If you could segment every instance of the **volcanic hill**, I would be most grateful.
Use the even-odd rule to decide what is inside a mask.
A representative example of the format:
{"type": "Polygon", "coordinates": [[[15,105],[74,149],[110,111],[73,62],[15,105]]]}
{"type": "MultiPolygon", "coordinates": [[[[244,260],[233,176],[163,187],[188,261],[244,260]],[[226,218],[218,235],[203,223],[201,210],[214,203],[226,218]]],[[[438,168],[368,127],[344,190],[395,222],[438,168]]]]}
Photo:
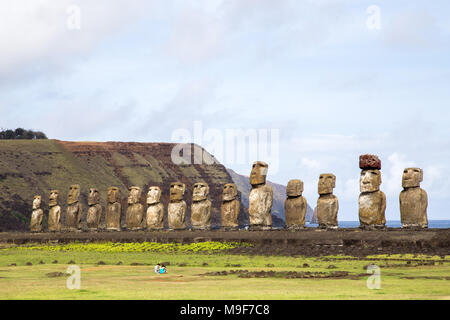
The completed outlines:
{"type": "MultiPolygon", "coordinates": [[[[220,209],[223,184],[236,182],[222,164],[189,164],[177,165],[172,162],[171,153],[175,144],[169,143],[102,142],[70,142],[55,140],[0,140],[0,231],[28,230],[33,195],[42,194],[42,207],[47,216],[49,190],[54,189],[60,190],[60,204],[63,209],[63,222],[64,222],[67,194],[70,184],[77,184],[81,186],[80,200],[84,207],[84,222],[87,211],[87,197],[89,188],[96,187],[102,196],[101,205],[106,206],[106,195],[108,186],[116,186],[120,188],[124,216],[129,186],[141,186],[143,192],[141,203],[145,204],[146,193],[150,185],[160,186],[163,191],[161,201],[168,208],[170,182],[181,181],[186,184],[185,200],[188,205],[187,221],[190,222],[190,208],[193,184],[198,181],[204,181],[209,184],[212,204],[212,226],[220,226],[220,209]]],[[[248,224],[248,190],[238,187],[241,194],[241,202],[240,225],[248,224]]],[[[280,226],[285,222],[274,217],[274,226],[280,226]]],[[[276,195],[274,189],[274,198],[278,199],[281,195],[276,195]]],[[[277,206],[278,201],[274,201],[274,211],[277,206]]],[[[167,224],[167,208],[164,218],[167,224]]],[[[212,156],[205,151],[207,156],[212,156]]]]}

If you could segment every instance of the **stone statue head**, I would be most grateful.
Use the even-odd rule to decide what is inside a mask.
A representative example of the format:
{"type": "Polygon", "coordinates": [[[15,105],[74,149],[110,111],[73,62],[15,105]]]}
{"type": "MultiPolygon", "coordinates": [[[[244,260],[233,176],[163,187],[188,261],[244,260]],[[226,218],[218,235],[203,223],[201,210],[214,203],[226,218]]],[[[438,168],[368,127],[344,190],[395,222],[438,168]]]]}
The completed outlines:
{"type": "Polygon", "coordinates": [[[142,192],[141,188],[136,186],[133,186],[129,188],[128,204],[135,204],[139,203],[141,196],[142,192]]]}
{"type": "Polygon", "coordinates": [[[161,194],[161,189],[157,186],[151,186],[148,191],[147,196],[147,204],[155,204],[160,202],[161,194]]]}
{"type": "Polygon", "coordinates": [[[59,190],[51,190],[50,193],[49,201],[49,205],[50,207],[58,205],[59,199],[59,190]]]}
{"type": "Polygon", "coordinates": [[[265,184],[266,182],[266,178],[268,170],[268,164],[264,162],[260,161],[257,161],[253,163],[252,170],[250,176],[250,184],[253,185],[258,185],[265,184]]]}
{"type": "Polygon", "coordinates": [[[120,189],[116,187],[110,187],[108,188],[107,199],[108,203],[112,204],[116,202],[119,202],[120,198],[119,200],[120,193],[120,189]]]}
{"type": "Polygon", "coordinates": [[[296,197],[301,196],[304,190],[304,184],[301,180],[297,179],[294,179],[289,181],[287,186],[286,189],[286,195],[289,197],[296,197]]]}
{"type": "Polygon", "coordinates": [[[170,186],[170,201],[179,201],[183,200],[183,198],[185,191],[186,187],[184,186],[186,185],[181,182],[172,182],[170,186]]]}
{"type": "Polygon", "coordinates": [[[382,182],[381,173],[379,170],[375,169],[369,169],[367,170],[362,170],[360,177],[360,191],[361,193],[366,192],[374,192],[378,191],[380,186],[382,182]]]}
{"type": "Polygon", "coordinates": [[[192,200],[195,201],[201,201],[207,199],[207,197],[209,193],[209,187],[207,183],[203,182],[198,182],[193,185],[193,196],[192,200]]]}
{"type": "Polygon", "coordinates": [[[225,184],[223,191],[222,198],[223,201],[231,201],[237,198],[238,193],[237,186],[234,184],[225,184]]]}
{"type": "Polygon", "coordinates": [[[41,201],[42,199],[40,195],[35,195],[34,198],[33,203],[33,207],[32,205],[33,210],[40,209],[41,203],[41,201]]]}
{"type": "Polygon", "coordinates": [[[78,202],[78,200],[80,193],[80,186],[77,184],[69,186],[69,190],[67,202],[69,205],[78,202]]]}
{"type": "Polygon", "coordinates": [[[403,189],[404,188],[419,187],[421,182],[423,181],[423,170],[419,168],[406,168],[403,173],[402,182],[403,189]]]}
{"type": "Polygon", "coordinates": [[[88,200],[88,204],[89,206],[97,204],[100,202],[100,194],[98,190],[99,189],[94,188],[90,188],[89,193],[88,200]]]}
{"type": "Polygon", "coordinates": [[[319,195],[332,194],[335,187],[336,177],[334,174],[326,173],[328,174],[321,174],[319,180],[318,187],[318,191],[319,195]]]}

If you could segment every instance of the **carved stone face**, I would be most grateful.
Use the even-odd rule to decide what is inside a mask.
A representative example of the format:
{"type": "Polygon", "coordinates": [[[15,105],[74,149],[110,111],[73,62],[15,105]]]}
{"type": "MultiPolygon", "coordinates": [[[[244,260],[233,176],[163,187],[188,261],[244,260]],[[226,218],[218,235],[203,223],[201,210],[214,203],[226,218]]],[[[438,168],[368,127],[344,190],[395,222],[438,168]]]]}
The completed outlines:
{"type": "Polygon", "coordinates": [[[141,196],[141,194],[142,192],[140,187],[139,187],[134,186],[129,188],[128,204],[135,204],[139,203],[141,196]]]}
{"type": "Polygon", "coordinates": [[[287,186],[286,189],[286,195],[289,197],[296,197],[301,196],[304,189],[304,184],[301,180],[297,179],[294,179],[289,181],[287,186]]]}
{"type": "Polygon", "coordinates": [[[258,185],[265,184],[266,182],[266,178],[268,170],[268,164],[262,161],[258,161],[253,164],[252,169],[250,176],[250,184],[253,185],[258,185]]]}
{"type": "Polygon", "coordinates": [[[54,206],[58,205],[59,199],[59,190],[51,190],[50,193],[49,202],[49,206],[54,206]]]}
{"type": "Polygon", "coordinates": [[[67,202],[69,205],[77,202],[80,194],[80,186],[78,185],[71,185],[69,188],[68,198],[67,202]]]}
{"type": "Polygon", "coordinates": [[[151,188],[150,186],[147,196],[147,204],[155,204],[160,202],[161,194],[161,190],[160,188],[156,186],[152,186],[151,188]]]}
{"type": "Polygon", "coordinates": [[[90,188],[88,199],[88,205],[94,205],[99,203],[100,201],[100,195],[97,189],[95,188],[90,188]]]}
{"type": "Polygon", "coordinates": [[[181,201],[185,192],[185,184],[184,184],[180,182],[175,182],[171,184],[170,189],[170,201],[181,201]]]}
{"type": "Polygon", "coordinates": [[[209,185],[204,182],[197,182],[199,183],[195,183],[193,187],[193,201],[199,201],[206,200],[209,193],[209,185]]]}
{"type": "Polygon", "coordinates": [[[238,191],[236,185],[234,184],[225,184],[223,191],[222,197],[223,201],[229,201],[233,200],[237,198],[238,191]]]}
{"type": "Polygon", "coordinates": [[[421,182],[423,181],[423,170],[419,168],[406,168],[403,173],[402,182],[403,189],[404,188],[419,187],[421,182]]]}
{"type": "Polygon", "coordinates": [[[34,196],[33,204],[32,208],[34,209],[32,210],[40,209],[41,203],[41,196],[39,195],[35,195],[37,196],[34,196]]]}
{"type": "Polygon", "coordinates": [[[328,194],[332,194],[335,187],[336,178],[334,174],[321,174],[319,179],[318,188],[318,193],[321,195],[328,194]]]}
{"type": "Polygon", "coordinates": [[[360,192],[374,192],[378,191],[380,186],[382,182],[381,176],[381,172],[378,170],[374,169],[371,169],[367,170],[362,170],[360,178],[360,192]]]}
{"type": "Polygon", "coordinates": [[[116,187],[110,187],[108,188],[107,199],[108,203],[110,203],[112,204],[119,201],[120,189],[116,187]]]}

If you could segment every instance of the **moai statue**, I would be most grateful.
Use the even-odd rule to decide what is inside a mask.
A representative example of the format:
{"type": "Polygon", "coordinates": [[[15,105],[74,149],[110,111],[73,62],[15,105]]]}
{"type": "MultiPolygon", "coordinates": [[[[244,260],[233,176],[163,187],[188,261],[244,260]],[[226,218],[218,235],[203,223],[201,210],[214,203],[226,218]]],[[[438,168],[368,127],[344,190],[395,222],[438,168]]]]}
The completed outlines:
{"type": "Polygon", "coordinates": [[[362,155],[360,158],[360,167],[362,170],[360,178],[360,191],[361,193],[359,197],[359,216],[361,228],[367,228],[371,229],[378,228],[385,228],[386,218],[385,220],[386,196],[380,189],[382,181],[380,169],[381,169],[381,162],[376,155],[362,155]]]}
{"type": "Polygon", "coordinates": [[[240,209],[240,202],[237,198],[238,194],[237,186],[234,184],[225,184],[223,191],[222,197],[221,214],[221,225],[222,229],[227,230],[237,230],[239,226],[238,220],[240,209]]]}
{"type": "Polygon", "coordinates": [[[191,228],[194,230],[209,230],[211,227],[211,201],[207,198],[209,194],[209,186],[204,182],[199,182],[194,184],[193,189],[193,193],[191,209],[191,228]]]}
{"type": "Polygon", "coordinates": [[[147,230],[160,230],[164,228],[163,218],[164,216],[164,205],[160,202],[161,194],[161,189],[157,186],[153,186],[149,188],[147,196],[147,201],[148,207],[146,215],[146,220],[147,230]]]}
{"type": "Polygon", "coordinates": [[[41,208],[41,196],[37,194],[34,198],[32,208],[33,209],[31,217],[30,227],[30,231],[33,232],[42,232],[42,224],[44,212],[41,208]]]}
{"type": "Polygon", "coordinates": [[[106,229],[110,231],[121,231],[121,225],[122,209],[120,201],[120,189],[116,187],[108,187],[107,200],[108,203],[106,208],[106,212],[105,219],[106,229]]]}
{"type": "Polygon", "coordinates": [[[307,207],[307,201],[302,195],[304,189],[304,185],[302,181],[297,179],[289,181],[286,189],[286,193],[287,197],[284,204],[285,211],[286,229],[296,230],[304,228],[305,223],[305,219],[307,207]]]}
{"type": "Polygon", "coordinates": [[[258,161],[253,164],[250,176],[250,183],[252,186],[249,197],[249,212],[250,228],[253,230],[270,230],[272,227],[272,218],[271,211],[273,200],[273,194],[272,187],[266,184],[266,177],[269,165],[262,161],[258,161]]]}
{"type": "Polygon", "coordinates": [[[89,208],[88,211],[86,219],[87,225],[90,231],[96,231],[100,228],[100,224],[102,215],[102,207],[100,204],[100,194],[96,188],[91,188],[89,192],[88,201],[89,208]]]}
{"type": "Polygon", "coordinates": [[[80,186],[76,184],[77,185],[71,185],[69,189],[68,197],[67,201],[68,207],[67,206],[65,225],[67,231],[81,231],[81,223],[82,213],[83,209],[81,204],[79,201],[80,190],[80,186]]]}
{"type": "Polygon", "coordinates": [[[319,179],[318,188],[319,198],[317,202],[317,213],[319,228],[337,229],[338,225],[337,216],[339,208],[338,198],[333,194],[333,189],[335,188],[336,178],[334,174],[321,174],[319,179]]]}
{"type": "Polygon", "coordinates": [[[48,230],[51,232],[57,232],[61,231],[61,208],[59,205],[59,191],[57,190],[51,190],[49,200],[49,207],[48,226],[48,230]]]}
{"type": "Polygon", "coordinates": [[[186,213],[187,207],[186,203],[183,198],[185,191],[185,184],[178,182],[173,182],[170,187],[170,201],[168,207],[168,224],[170,230],[185,229],[186,227],[186,213]]]}
{"type": "Polygon", "coordinates": [[[129,230],[141,230],[145,227],[144,211],[144,207],[140,202],[142,191],[140,187],[133,186],[128,190],[130,190],[128,198],[128,207],[126,213],[126,228],[129,230]]]}
{"type": "Polygon", "coordinates": [[[419,168],[408,168],[404,170],[402,181],[402,185],[404,189],[400,194],[400,208],[402,228],[427,228],[428,226],[427,212],[428,200],[427,194],[424,190],[420,188],[420,184],[423,180],[423,170],[419,168]]]}

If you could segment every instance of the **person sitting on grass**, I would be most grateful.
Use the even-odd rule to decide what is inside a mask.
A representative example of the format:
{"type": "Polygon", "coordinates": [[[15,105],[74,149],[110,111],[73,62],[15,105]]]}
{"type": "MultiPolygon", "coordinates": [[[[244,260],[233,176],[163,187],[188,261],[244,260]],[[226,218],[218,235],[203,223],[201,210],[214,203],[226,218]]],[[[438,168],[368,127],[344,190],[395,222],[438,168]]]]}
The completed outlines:
{"type": "Polygon", "coordinates": [[[166,269],[165,265],[161,265],[160,269],[158,270],[160,270],[160,274],[165,274],[166,273],[166,269]]]}
{"type": "Polygon", "coordinates": [[[160,264],[158,263],[154,268],[154,272],[156,273],[160,273],[160,264]]]}

